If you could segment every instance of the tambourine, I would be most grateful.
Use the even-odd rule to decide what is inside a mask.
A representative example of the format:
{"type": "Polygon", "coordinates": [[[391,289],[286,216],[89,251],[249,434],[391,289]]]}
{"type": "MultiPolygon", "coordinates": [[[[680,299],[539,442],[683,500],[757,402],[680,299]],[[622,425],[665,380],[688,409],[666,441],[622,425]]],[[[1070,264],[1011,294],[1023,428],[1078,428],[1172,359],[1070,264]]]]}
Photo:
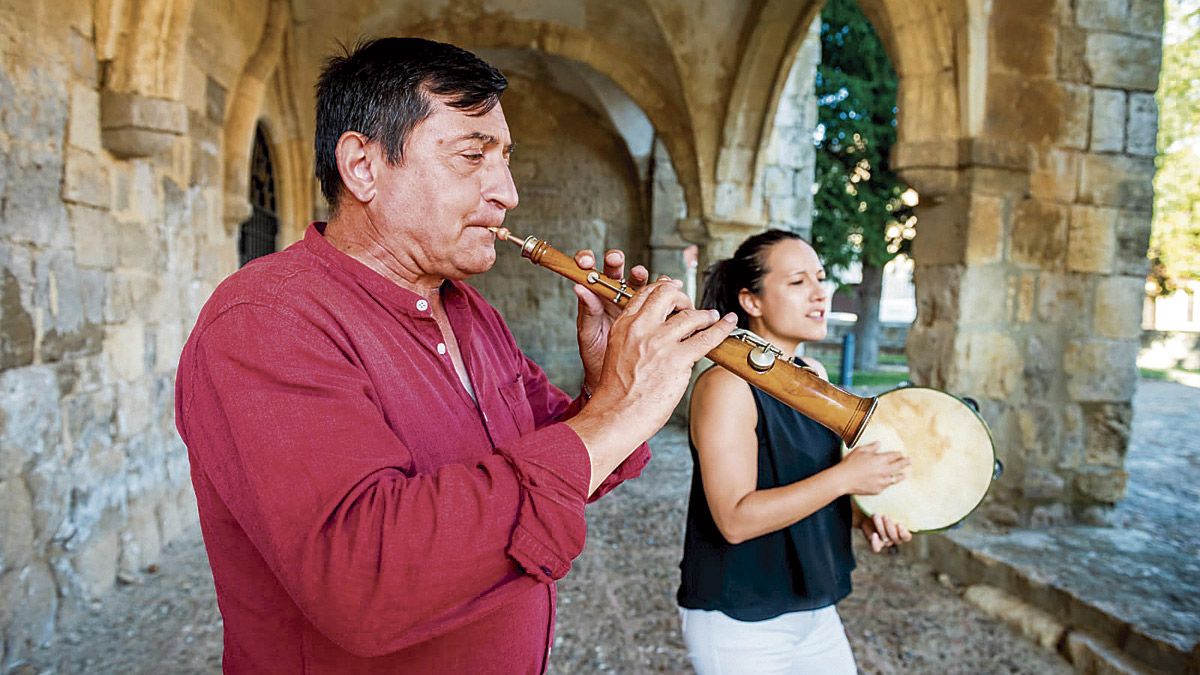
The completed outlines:
{"type": "Polygon", "coordinates": [[[852,498],[867,516],[882,512],[914,533],[948,529],[963,520],[981,504],[991,484],[1002,473],[1002,464],[996,459],[994,445],[989,428],[976,409],[965,400],[935,389],[905,386],[880,395],[875,409],[861,433],[857,446],[878,440],[881,452],[896,451],[908,456],[911,461],[907,478],[875,495],[857,495],[852,498]]]}

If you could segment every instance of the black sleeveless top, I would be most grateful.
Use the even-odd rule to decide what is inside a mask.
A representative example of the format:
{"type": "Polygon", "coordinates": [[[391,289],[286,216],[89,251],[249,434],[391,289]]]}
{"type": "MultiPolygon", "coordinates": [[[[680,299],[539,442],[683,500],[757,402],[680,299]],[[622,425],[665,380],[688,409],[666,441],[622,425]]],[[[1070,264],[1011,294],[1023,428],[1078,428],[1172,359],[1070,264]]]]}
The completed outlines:
{"type": "MultiPolygon", "coordinates": [[[[681,582],[676,598],[681,608],[718,610],[740,621],[763,621],[791,611],[814,610],[837,603],[851,592],[850,572],[856,567],[851,546],[852,513],[849,497],[843,496],[789,527],[734,545],[727,542],[716,526],[705,496],[696,447],[691,443],[693,470],[686,527],[681,582]]],[[[752,386],[758,415],[756,430],[758,441],[758,490],[794,483],[835,465],[841,459],[841,444],[838,435],[752,386]]]]}

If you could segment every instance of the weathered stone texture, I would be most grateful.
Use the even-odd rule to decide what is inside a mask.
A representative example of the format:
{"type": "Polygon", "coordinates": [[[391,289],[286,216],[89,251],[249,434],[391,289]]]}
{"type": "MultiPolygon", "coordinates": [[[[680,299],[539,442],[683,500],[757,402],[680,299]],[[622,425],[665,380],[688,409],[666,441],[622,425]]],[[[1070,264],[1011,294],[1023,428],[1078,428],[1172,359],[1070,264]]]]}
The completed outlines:
{"type": "Polygon", "coordinates": [[[1080,153],[1057,149],[1047,149],[1037,155],[1030,177],[1030,195],[1034,198],[1070,203],[1076,199],[1080,162],[1080,153]]]}
{"type": "Polygon", "coordinates": [[[1060,269],[1065,261],[1067,244],[1068,209],[1056,203],[1027,199],[1019,203],[1015,209],[1012,242],[1012,258],[1015,263],[1045,269],[1060,269]]]}
{"type": "Polygon", "coordinates": [[[1158,129],[1157,120],[1158,116],[1157,105],[1153,94],[1136,92],[1130,94],[1128,118],[1126,134],[1126,149],[1129,154],[1144,157],[1155,157],[1157,150],[1157,133],[1158,129]]]}
{"type": "Polygon", "coordinates": [[[815,175],[815,148],[812,141],[817,115],[814,88],[814,77],[820,57],[819,21],[814,21],[793,63],[780,96],[773,127],[765,148],[766,161],[761,180],[761,186],[767,223],[769,227],[794,231],[807,235],[810,229],[815,175]]]}
{"type": "Polygon", "coordinates": [[[1007,203],[1004,199],[986,196],[977,196],[972,199],[970,209],[970,221],[968,229],[968,239],[964,258],[968,264],[986,264],[1000,261],[1003,257],[1006,237],[1006,212],[1007,203]]]}
{"type": "Polygon", "coordinates": [[[1136,387],[1138,373],[1135,364],[1138,345],[1135,341],[1092,340],[1068,343],[1064,358],[1064,370],[1067,377],[1067,389],[1073,400],[1083,402],[1121,402],[1130,400],[1136,387]]]}
{"type": "Polygon", "coordinates": [[[1126,110],[1126,91],[1111,89],[1095,89],[1094,95],[1090,145],[1090,150],[1094,152],[1120,152],[1124,150],[1127,115],[1126,110]]]}
{"type": "Polygon", "coordinates": [[[1017,345],[1011,336],[1003,332],[973,333],[960,334],[955,348],[960,364],[959,379],[951,384],[951,388],[956,391],[968,392],[997,399],[1006,400],[1013,396],[1017,390],[1022,370],[1021,358],[1017,345]]]}
{"type": "Polygon", "coordinates": [[[1131,403],[1104,403],[1102,404],[1085,404],[1082,408],[1085,426],[1085,442],[1084,460],[1088,465],[1122,469],[1124,457],[1128,447],[1133,412],[1131,403]]]}
{"type": "Polygon", "coordinates": [[[1112,269],[1116,247],[1116,224],[1119,212],[1117,209],[1077,205],[1071,210],[1068,238],[1068,247],[1067,270],[1076,272],[1105,273],[1112,269]]]}
{"type": "Polygon", "coordinates": [[[1157,87],[1159,69],[1161,62],[1161,41],[1157,39],[1102,32],[1092,32],[1087,35],[1085,59],[1095,85],[1105,87],[1153,92],[1157,87]]]}
{"type": "Polygon", "coordinates": [[[68,149],[63,180],[62,199],[67,202],[81,204],[103,209],[109,208],[111,204],[111,185],[108,166],[101,161],[97,156],[87,152],[68,149]]]}
{"type": "Polygon", "coordinates": [[[1105,467],[1086,467],[1078,472],[1075,477],[1075,488],[1083,498],[1113,505],[1124,497],[1128,474],[1124,470],[1105,467]]]}
{"type": "Polygon", "coordinates": [[[1151,233],[1151,215],[1149,211],[1121,211],[1116,225],[1116,251],[1114,273],[1135,276],[1143,276],[1149,272],[1149,263],[1146,257],[1151,233]]]}
{"type": "Polygon", "coordinates": [[[1129,0],[1079,0],[1075,4],[1075,16],[1076,22],[1080,27],[1092,30],[1096,30],[1122,32],[1127,29],[1129,18],[1129,0]]]}
{"type": "Polygon", "coordinates": [[[1097,335],[1108,338],[1135,340],[1141,335],[1141,310],[1144,297],[1145,280],[1141,277],[1112,276],[1102,278],[1097,282],[1095,291],[1094,330],[1097,335]]]}
{"type": "Polygon", "coordinates": [[[1123,155],[1108,155],[1088,154],[1083,157],[1080,180],[1080,192],[1079,201],[1083,203],[1131,209],[1149,210],[1153,203],[1152,183],[1154,172],[1153,159],[1136,158],[1123,155]]]}

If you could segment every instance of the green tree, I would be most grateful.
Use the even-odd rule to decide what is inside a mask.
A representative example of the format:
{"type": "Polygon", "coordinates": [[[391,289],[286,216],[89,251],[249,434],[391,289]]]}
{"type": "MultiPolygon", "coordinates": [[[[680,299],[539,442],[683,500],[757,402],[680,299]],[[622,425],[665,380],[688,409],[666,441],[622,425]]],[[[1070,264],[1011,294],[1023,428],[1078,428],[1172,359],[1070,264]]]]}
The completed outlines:
{"type": "Polygon", "coordinates": [[[1155,180],[1155,200],[1150,255],[1152,266],[1151,276],[1161,293],[1171,293],[1180,283],[1200,279],[1200,112],[1200,30],[1200,0],[1167,0],[1162,67],[1158,94],[1159,120],[1157,172],[1155,180]]]}
{"type": "Polygon", "coordinates": [[[861,263],[862,279],[856,290],[860,312],[856,326],[856,369],[874,369],[878,359],[879,309],[884,266],[899,253],[907,252],[917,219],[901,196],[909,189],[889,167],[888,154],[896,139],[896,99],[898,78],[875,31],[854,0],[829,0],[822,10],[820,35],[822,56],[816,77],[818,116],[816,167],[817,192],[814,198],[812,238],[815,246],[835,279],[854,263],[861,263]]]}

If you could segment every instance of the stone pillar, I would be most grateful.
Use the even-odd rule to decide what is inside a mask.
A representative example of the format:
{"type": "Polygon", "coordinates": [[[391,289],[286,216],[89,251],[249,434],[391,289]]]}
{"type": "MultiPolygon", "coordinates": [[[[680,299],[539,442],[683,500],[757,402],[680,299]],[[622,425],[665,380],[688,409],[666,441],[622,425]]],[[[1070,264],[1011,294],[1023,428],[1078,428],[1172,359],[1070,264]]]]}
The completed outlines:
{"type": "Polygon", "coordinates": [[[816,157],[813,134],[817,124],[817,107],[814,87],[816,70],[821,56],[819,33],[820,21],[819,16],[812,24],[794,60],[776,109],[768,143],[766,147],[760,190],[769,227],[794,231],[806,237],[810,236],[811,228],[816,157]]]}
{"type": "Polygon", "coordinates": [[[1045,524],[1076,519],[1099,520],[1124,494],[1126,475],[1123,465],[1131,421],[1152,195],[1155,113],[1152,97],[1160,55],[1161,3],[1078,2],[1070,9],[1042,8],[1045,17],[995,13],[991,35],[1012,34],[1032,20],[1039,27],[1019,49],[996,48],[990,55],[986,109],[981,136],[956,144],[898,147],[893,160],[921,194],[915,256],[918,314],[907,347],[913,381],[979,399],[1007,471],[994,487],[985,514],[1003,523],[1045,524]]]}

